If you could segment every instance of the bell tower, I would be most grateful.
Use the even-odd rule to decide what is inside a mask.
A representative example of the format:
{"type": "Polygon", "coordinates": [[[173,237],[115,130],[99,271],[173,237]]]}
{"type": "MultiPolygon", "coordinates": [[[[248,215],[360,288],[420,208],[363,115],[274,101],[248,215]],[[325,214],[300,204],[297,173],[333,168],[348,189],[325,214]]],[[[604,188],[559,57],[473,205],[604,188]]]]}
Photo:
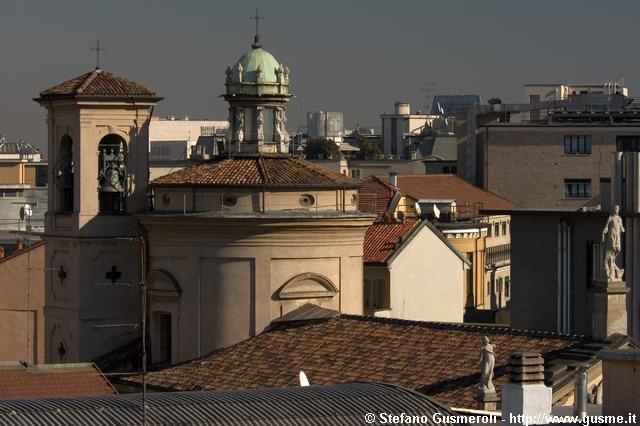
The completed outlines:
{"type": "Polygon", "coordinates": [[[47,109],[49,168],[48,209],[45,220],[46,263],[45,320],[45,362],[81,362],[90,361],[135,338],[139,332],[139,289],[141,262],[140,232],[135,214],[145,211],[148,203],[148,124],[154,106],[160,99],[154,90],[97,68],[90,72],[43,91],[35,101],[47,109]]]}

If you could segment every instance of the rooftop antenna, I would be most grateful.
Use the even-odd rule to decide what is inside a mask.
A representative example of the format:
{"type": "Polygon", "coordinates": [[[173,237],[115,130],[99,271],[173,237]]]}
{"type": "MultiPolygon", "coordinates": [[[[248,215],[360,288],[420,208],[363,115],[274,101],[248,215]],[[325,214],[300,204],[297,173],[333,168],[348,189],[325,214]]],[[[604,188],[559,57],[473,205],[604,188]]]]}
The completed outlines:
{"type": "Polygon", "coordinates": [[[89,50],[97,52],[96,53],[96,65],[95,69],[100,69],[100,53],[101,51],[105,51],[106,49],[100,47],[100,42],[98,39],[96,42],[96,47],[89,50]]]}
{"type": "Polygon", "coordinates": [[[256,9],[256,13],[255,16],[250,17],[250,19],[255,20],[255,33],[254,42],[252,45],[253,48],[261,48],[262,46],[259,30],[259,22],[260,20],[264,20],[264,17],[260,16],[259,13],[259,9],[256,9]]]}

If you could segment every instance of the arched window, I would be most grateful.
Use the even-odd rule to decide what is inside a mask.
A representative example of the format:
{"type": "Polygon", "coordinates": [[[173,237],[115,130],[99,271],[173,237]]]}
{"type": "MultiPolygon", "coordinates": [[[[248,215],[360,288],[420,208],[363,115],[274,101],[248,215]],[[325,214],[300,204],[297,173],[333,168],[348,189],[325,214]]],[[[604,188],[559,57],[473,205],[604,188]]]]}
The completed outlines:
{"type": "Polygon", "coordinates": [[[60,213],[72,213],[74,210],[74,175],[73,152],[73,142],[70,136],[66,134],[61,138],[58,150],[58,157],[55,169],[55,181],[58,187],[57,211],[60,213]]]}
{"type": "Polygon", "coordinates": [[[125,164],[126,152],[126,143],[120,136],[113,134],[109,134],[102,138],[98,147],[98,153],[99,159],[98,163],[99,197],[99,211],[102,213],[124,213],[126,209],[125,204],[127,192],[127,172],[125,164]]]}

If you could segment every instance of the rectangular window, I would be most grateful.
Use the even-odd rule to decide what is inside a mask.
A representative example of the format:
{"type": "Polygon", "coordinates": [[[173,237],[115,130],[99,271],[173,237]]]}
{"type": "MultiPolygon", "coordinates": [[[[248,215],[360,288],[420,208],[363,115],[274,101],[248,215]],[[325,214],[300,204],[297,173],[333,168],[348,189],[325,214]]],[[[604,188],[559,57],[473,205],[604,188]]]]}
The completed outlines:
{"type": "Polygon", "coordinates": [[[492,227],[490,223],[487,230],[487,235],[488,237],[492,237],[492,227]]]}
{"type": "Polygon", "coordinates": [[[591,147],[592,143],[590,135],[564,135],[564,154],[573,154],[586,155],[591,154],[591,147]]]}
{"type": "Polygon", "coordinates": [[[565,179],[564,184],[564,198],[591,198],[591,181],[588,179],[565,179]]]}
{"type": "Polygon", "coordinates": [[[497,238],[500,235],[499,230],[499,223],[495,223],[494,226],[494,234],[497,238]]]}
{"type": "Polygon", "coordinates": [[[386,282],[384,279],[374,279],[370,280],[364,280],[365,288],[365,308],[372,310],[387,309],[389,308],[389,300],[386,282]]]}
{"type": "Polygon", "coordinates": [[[502,222],[502,235],[505,236],[507,235],[507,224],[506,222],[502,222]]]}
{"type": "Polygon", "coordinates": [[[504,293],[506,298],[509,298],[510,296],[510,277],[505,277],[505,284],[504,293]]]}
{"type": "Polygon", "coordinates": [[[352,169],[351,172],[351,177],[355,179],[360,179],[361,173],[360,169],[352,169]]]}

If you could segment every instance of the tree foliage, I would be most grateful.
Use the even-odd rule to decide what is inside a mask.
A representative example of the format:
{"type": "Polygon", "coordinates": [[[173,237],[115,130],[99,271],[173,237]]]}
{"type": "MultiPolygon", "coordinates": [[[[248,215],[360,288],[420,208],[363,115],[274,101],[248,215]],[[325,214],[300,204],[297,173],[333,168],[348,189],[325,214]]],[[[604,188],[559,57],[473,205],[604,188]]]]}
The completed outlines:
{"type": "Polygon", "coordinates": [[[378,146],[374,143],[370,141],[363,135],[357,135],[357,143],[360,151],[358,155],[360,159],[369,160],[374,159],[380,154],[380,150],[378,146]]]}
{"type": "Polygon", "coordinates": [[[312,158],[318,158],[318,155],[321,155],[325,158],[331,158],[339,155],[339,148],[337,144],[331,140],[324,138],[314,138],[307,141],[305,150],[307,157],[312,158]]]}

